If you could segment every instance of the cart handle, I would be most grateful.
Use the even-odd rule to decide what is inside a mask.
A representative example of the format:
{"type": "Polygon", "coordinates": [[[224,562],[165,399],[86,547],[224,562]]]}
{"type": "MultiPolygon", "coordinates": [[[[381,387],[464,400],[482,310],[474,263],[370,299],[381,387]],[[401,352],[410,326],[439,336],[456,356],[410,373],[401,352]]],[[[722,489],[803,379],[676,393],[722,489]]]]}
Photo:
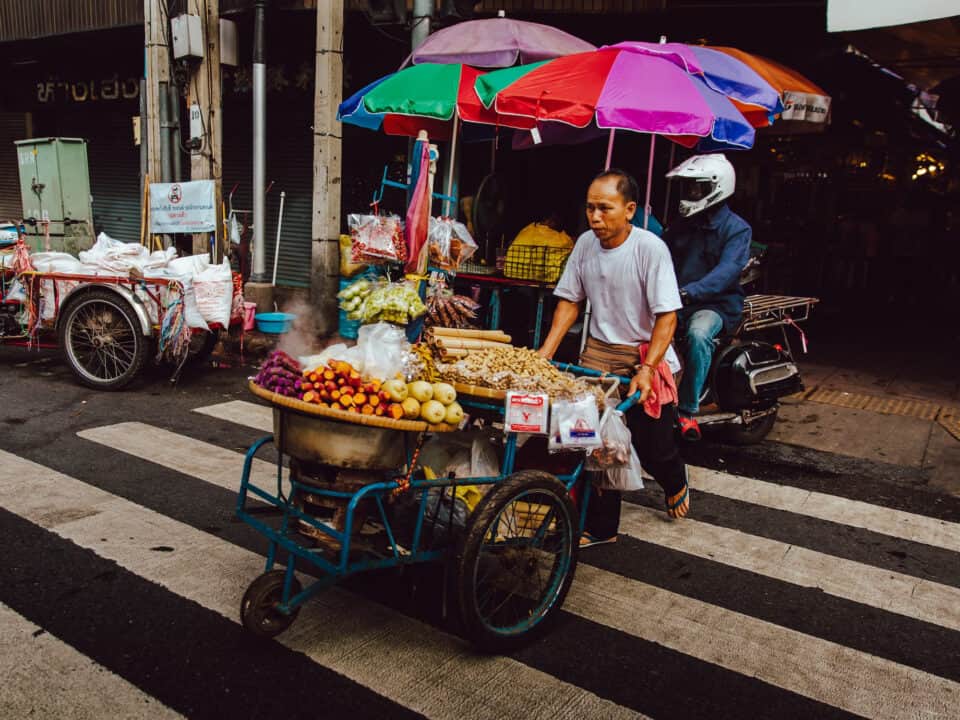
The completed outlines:
{"type": "MultiPolygon", "coordinates": [[[[550,362],[559,369],[565,371],[586,376],[602,378],[614,378],[624,385],[630,385],[631,378],[616,375],[568,363],[563,363],[552,361],[550,362]]],[[[640,392],[636,392],[623,400],[616,408],[620,412],[625,412],[638,404],[640,396],[640,392]]]]}

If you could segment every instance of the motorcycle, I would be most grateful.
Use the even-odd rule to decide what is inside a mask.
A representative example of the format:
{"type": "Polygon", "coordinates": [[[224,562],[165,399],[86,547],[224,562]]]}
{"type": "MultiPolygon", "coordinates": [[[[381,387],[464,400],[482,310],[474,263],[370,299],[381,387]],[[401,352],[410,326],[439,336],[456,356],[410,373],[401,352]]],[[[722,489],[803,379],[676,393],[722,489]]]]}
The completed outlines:
{"type": "MultiPolygon", "coordinates": [[[[715,348],[709,372],[700,400],[701,412],[695,417],[700,427],[721,429],[727,442],[738,445],[751,445],[761,442],[774,427],[782,398],[802,391],[804,387],[787,332],[788,326],[799,331],[805,347],[805,339],[798,324],[808,319],[812,306],[818,302],[818,298],[756,294],[745,297],[743,319],[734,333],[720,336],[714,340],[715,348]],[[771,342],[754,338],[758,332],[778,329],[783,342],[771,342]]],[[[756,280],[759,260],[754,257],[745,269],[741,285],[756,280]]]]}

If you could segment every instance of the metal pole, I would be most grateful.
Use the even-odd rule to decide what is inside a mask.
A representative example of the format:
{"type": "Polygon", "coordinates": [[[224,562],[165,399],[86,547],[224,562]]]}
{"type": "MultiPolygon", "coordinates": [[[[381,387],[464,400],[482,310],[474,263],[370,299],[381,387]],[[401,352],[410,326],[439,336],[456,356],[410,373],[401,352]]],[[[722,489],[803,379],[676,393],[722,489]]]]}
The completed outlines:
{"type": "Polygon", "coordinates": [[[280,197],[280,204],[276,237],[273,267],[272,281],[272,285],[276,286],[279,253],[282,223],[285,200],[285,191],[282,191],[280,197]]]}
{"type": "MultiPolygon", "coordinates": [[[[455,110],[453,120],[453,124],[450,148],[450,152],[448,160],[445,193],[447,197],[451,197],[453,192],[453,186],[457,168],[456,163],[456,154],[459,131],[459,115],[455,110]]],[[[451,208],[452,204],[450,200],[445,199],[443,205],[445,216],[456,216],[457,210],[455,205],[451,208]]]]}
{"type": "Polygon", "coordinates": [[[253,67],[253,256],[251,280],[255,282],[264,282],[266,273],[265,258],[265,166],[266,120],[266,69],[264,56],[265,44],[265,16],[266,0],[255,0],[253,67]]]}
{"type": "Polygon", "coordinates": [[[158,108],[160,132],[159,137],[160,163],[161,173],[160,182],[167,183],[171,181],[172,167],[170,152],[169,119],[169,96],[166,82],[160,82],[158,92],[158,108]]]}
{"type": "Polygon", "coordinates": [[[615,133],[615,129],[611,127],[609,135],[605,165],[604,169],[609,170],[611,166],[613,148],[614,146],[615,133]]]}
{"type": "Polygon", "coordinates": [[[172,83],[168,85],[169,96],[168,107],[168,113],[170,132],[170,152],[172,159],[172,171],[171,182],[180,182],[182,179],[182,162],[180,146],[180,114],[179,93],[176,86],[172,83]]]}
{"type": "Polygon", "coordinates": [[[651,204],[651,196],[655,150],[655,145],[656,135],[651,134],[648,167],[645,201],[644,212],[644,230],[648,229],[649,225],[649,220],[652,209],[651,204]]]}
{"type": "Polygon", "coordinates": [[[412,50],[416,50],[426,39],[430,33],[432,15],[434,3],[433,0],[414,0],[413,7],[413,20],[411,30],[411,42],[412,50]]]}

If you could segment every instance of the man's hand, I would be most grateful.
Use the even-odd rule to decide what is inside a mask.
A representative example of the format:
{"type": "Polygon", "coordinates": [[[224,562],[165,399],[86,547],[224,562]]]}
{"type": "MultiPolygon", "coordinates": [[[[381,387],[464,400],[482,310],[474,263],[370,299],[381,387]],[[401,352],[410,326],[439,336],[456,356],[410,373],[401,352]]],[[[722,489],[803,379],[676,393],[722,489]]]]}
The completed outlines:
{"type": "Polygon", "coordinates": [[[536,351],[538,355],[548,360],[552,360],[554,353],[549,351],[549,350],[545,345],[542,346],[536,351]]]}
{"type": "Polygon", "coordinates": [[[635,376],[633,377],[629,386],[628,395],[632,395],[638,391],[641,392],[638,404],[645,402],[649,396],[651,391],[652,377],[653,373],[651,368],[647,365],[643,365],[635,376]]]}

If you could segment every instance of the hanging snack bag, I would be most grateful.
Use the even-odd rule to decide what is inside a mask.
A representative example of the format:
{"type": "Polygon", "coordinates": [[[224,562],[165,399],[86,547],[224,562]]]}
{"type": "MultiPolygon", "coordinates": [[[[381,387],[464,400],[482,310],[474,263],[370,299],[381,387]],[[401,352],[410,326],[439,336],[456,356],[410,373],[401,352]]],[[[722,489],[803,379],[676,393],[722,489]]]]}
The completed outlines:
{"type": "Polygon", "coordinates": [[[428,247],[430,263],[434,266],[449,270],[457,270],[461,264],[469,259],[477,249],[477,245],[464,224],[447,217],[436,218],[431,217],[429,222],[428,247]]]}
{"type": "Polygon", "coordinates": [[[600,433],[602,445],[588,454],[585,469],[593,471],[627,467],[631,460],[632,440],[630,431],[623,419],[623,414],[612,405],[608,405],[600,421],[600,433]]]}
{"type": "Polygon", "coordinates": [[[557,400],[553,402],[553,412],[556,416],[560,437],[560,444],[564,450],[592,450],[603,445],[600,433],[600,419],[595,398],[589,394],[583,394],[571,400],[557,400]]]}
{"type": "Polygon", "coordinates": [[[406,248],[403,237],[401,219],[396,215],[371,215],[349,214],[348,219],[351,241],[351,259],[353,263],[405,262],[406,258],[406,248]]]}

